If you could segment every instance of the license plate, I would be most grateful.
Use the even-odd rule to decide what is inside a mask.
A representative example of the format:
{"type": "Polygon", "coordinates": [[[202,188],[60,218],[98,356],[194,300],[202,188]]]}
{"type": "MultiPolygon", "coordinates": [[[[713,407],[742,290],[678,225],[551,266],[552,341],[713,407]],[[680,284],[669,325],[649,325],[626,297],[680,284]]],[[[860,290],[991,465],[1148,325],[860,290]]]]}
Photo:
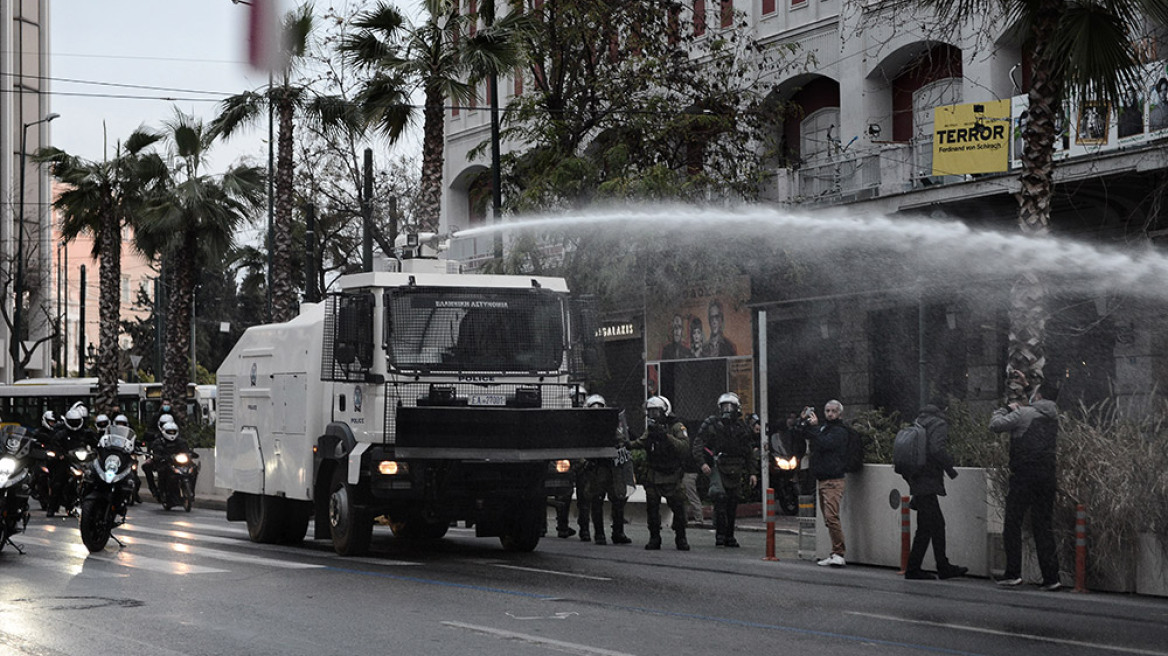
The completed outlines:
{"type": "Polygon", "coordinates": [[[469,405],[476,406],[504,406],[506,403],[506,398],[502,395],[471,395],[469,398],[469,405]]]}

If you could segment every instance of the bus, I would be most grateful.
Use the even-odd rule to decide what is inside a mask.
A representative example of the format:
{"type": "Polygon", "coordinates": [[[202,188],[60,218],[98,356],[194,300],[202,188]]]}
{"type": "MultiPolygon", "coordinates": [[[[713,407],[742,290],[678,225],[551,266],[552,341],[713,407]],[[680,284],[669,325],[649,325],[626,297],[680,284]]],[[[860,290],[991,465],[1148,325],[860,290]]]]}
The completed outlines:
{"type": "MultiPolygon", "coordinates": [[[[97,377],[83,378],[36,378],[24,379],[10,385],[0,385],[0,420],[6,423],[16,423],[34,429],[39,426],[44,411],[52,410],[60,418],[71,406],[80,400],[95,415],[94,401],[97,391],[97,377]]],[[[117,410],[106,413],[112,416],[119,413],[124,414],[139,425],[149,421],[159,412],[162,398],[162,383],[129,383],[118,381],[117,410]]]]}

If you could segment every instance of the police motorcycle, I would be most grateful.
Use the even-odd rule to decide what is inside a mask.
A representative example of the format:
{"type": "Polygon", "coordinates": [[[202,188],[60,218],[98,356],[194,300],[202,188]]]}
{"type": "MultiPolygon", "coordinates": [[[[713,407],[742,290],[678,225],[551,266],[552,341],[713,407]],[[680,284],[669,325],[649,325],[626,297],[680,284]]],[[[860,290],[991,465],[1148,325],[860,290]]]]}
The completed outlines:
{"type": "Polygon", "coordinates": [[[41,510],[47,510],[49,505],[51,478],[50,463],[57,458],[57,453],[51,447],[52,434],[56,426],[57,418],[54,412],[50,410],[42,414],[42,427],[29,434],[32,440],[30,455],[30,496],[38,502],[41,510]]]}
{"type": "Polygon", "coordinates": [[[778,509],[787,515],[795,515],[798,511],[798,498],[803,490],[809,491],[815,487],[809,480],[808,470],[803,462],[806,452],[806,442],[796,429],[806,424],[806,410],[800,418],[789,417],[783,430],[772,432],[768,430],[770,450],[769,458],[770,476],[770,485],[775,491],[775,499],[778,509]]]}
{"type": "Polygon", "coordinates": [[[111,426],[108,432],[99,439],[95,456],[86,472],[81,501],[80,531],[83,542],[90,552],[102,551],[111,537],[121,546],[125,546],[111,533],[114,528],[124,523],[127,508],[133,496],[134,488],[132,475],[135,470],[135,435],[133,430],[124,426],[111,426]]]}
{"type": "Polygon", "coordinates": [[[29,520],[29,501],[31,476],[30,464],[33,440],[24,427],[16,426],[5,426],[0,434],[0,551],[7,544],[11,544],[19,553],[23,553],[22,547],[11,540],[13,536],[24,531],[29,520]]]}
{"type": "Polygon", "coordinates": [[[87,444],[82,444],[67,449],[62,453],[57,455],[68,469],[68,473],[61,494],[61,505],[68,514],[73,514],[82,500],[82,491],[88,466],[95,460],[97,454],[93,447],[87,444]]]}

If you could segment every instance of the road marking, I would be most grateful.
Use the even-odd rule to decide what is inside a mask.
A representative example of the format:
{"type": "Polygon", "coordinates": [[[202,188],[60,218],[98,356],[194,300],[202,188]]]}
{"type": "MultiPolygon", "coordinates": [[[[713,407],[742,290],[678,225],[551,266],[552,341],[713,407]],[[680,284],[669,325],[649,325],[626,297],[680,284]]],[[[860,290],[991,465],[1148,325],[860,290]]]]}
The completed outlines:
{"type": "Polygon", "coordinates": [[[171,574],[185,575],[192,574],[225,573],[230,571],[174,561],[151,558],[123,551],[108,553],[103,551],[89,555],[87,561],[101,561],[128,567],[171,574]]]}
{"type": "Polygon", "coordinates": [[[151,540],[134,536],[123,536],[122,540],[129,545],[139,544],[167,549],[179,553],[220,560],[264,566],[289,569],[322,569],[325,565],[280,560],[201,547],[192,549],[190,545],[177,542],[168,542],[151,540]]]}
{"type": "Polygon", "coordinates": [[[567,577],[601,581],[610,581],[614,579],[608,577],[603,577],[574,573],[527,567],[498,563],[493,563],[494,567],[539,573],[548,574],[567,577]]]}
{"type": "Polygon", "coordinates": [[[626,652],[621,652],[575,643],[570,643],[532,635],[452,621],[445,621],[441,623],[448,627],[466,630],[498,638],[520,641],[551,648],[562,652],[584,656],[634,656],[626,652]]]}
{"type": "Polygon", "coordinates": [[[1120,646],[1103,643],[1097,643],[1043,636],[943,622],[928,621],[846,610],[846,614],[861,616],[870,618],[956,630],[1006,637],[1024,639],[1039,642],[1134,654],[1139,654],[1149,656],[1168,656],[1168,652],[1120,646]]]}

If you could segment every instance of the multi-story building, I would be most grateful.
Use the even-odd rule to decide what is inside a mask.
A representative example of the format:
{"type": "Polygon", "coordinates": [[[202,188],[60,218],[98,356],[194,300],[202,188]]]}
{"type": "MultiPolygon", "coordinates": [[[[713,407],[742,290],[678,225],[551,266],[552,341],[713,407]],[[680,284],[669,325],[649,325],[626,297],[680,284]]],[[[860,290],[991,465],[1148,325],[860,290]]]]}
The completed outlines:
{"type": "Polygon", "coordinates": [[[0,238],[1,284],[4,291],[3,303],[5,320],[0,328],[0,337],[3,341],[0,380],[10,382],[18,375],[11,354],[15,351],[22,360],[28,352],[14,343],[13,327],[18,313],[23,327],[23,341],[32,352],[24,371],[27,376],[49,376],[52,364],[49,340],[32,346],[51,331],[51,317],[44,309],[51,308],[53,287],[51,283],[52,245],[49,206],[51,202],[49,176],[43,169],[28,162],[27,154],[49,144],[51,114],[49,90],[49,0],[0,3],[0,72],[6,89],[0,96],[0,147],[8,156],[0,160],[0,238]],[[14,310],[18,286],[23,289],[23,304],[19,313],[14,310]]]}
{"type": "MultiPolygon", "coordinates": [[[[979,23],[940,31],[924,9],[894,12],[877,3],[836,0],[685,0],[684,23],[711,39],[732,24],[730,11],[744,17],[755,39],[764,44],[797,44],[814,62],[770,84],[769,97],[791,109],[775,116],[774,137],[779,147],[766,155],[769,177],[762,198],[774,208],[806,210],[843,206],[856,213],[958,221],[1008,231],[1016,224],[1021,123],[1025,121],[1029,73],[1021,46],[1006,35],[1004,22],[988,15],[979,23]],[[973,140],[993,156],[973,165],[973,140]]],[[[1006,343],[1006,283],[988,291],[972,280],[964,289],[931,289],[914,298],[877,292],[855,279],[849,288],[786,289],[755,279],[748,295],[755,322],[764,316],[772,347],[768,354],[771,415],[835,397],[852,406],[914,411],[920,398],[941,392],[974,402],[989,403],[1001,397],[1006,343]],[[820,355],[826,346],[833,355],[827,363],[820,355]]],[[[1168,169],[1168,73],[1154,32],[1145,40],[1143,80],[1120,108],[1087,99],[1069,99],[1064,108],[1051,222],[1055,233],[1086,241],[1154,246],[1166,233],[1161,209],[1164,174],[1168,169]]],[[[1065,332],[1052,331],[1047,374],[1065,378],[1077,397],[1092,401],[1110,393],[1138,398],[1163,381],[1163,303],[1123,302],[1122,294],[1080,292],[1067,314],[1051,320],[1065,332]]],[[[458,230],[483,221],[487,160],[470,160],[467,153],[488,138],[489,112],[481,108],[448,111],[442,230],[458,230]]],[[[490,236],[457,242],[451,253],[471,263],[491,256],[490,236]]],[[[669,325],[647,325],[645,316],[610,317],[613,325],[633,323],[638,340],[669,333],[669,325]]],[[[522,79],[499,82],[502,104],[522,90],[522,79]]],[[[651,368],[644,381],[652,388],[656,374],[651,368]]],[[[735,367],[726,365],[727,388],[735,367]]],[[[660,312],[666,322],[680,313],[660,312]]]]}

